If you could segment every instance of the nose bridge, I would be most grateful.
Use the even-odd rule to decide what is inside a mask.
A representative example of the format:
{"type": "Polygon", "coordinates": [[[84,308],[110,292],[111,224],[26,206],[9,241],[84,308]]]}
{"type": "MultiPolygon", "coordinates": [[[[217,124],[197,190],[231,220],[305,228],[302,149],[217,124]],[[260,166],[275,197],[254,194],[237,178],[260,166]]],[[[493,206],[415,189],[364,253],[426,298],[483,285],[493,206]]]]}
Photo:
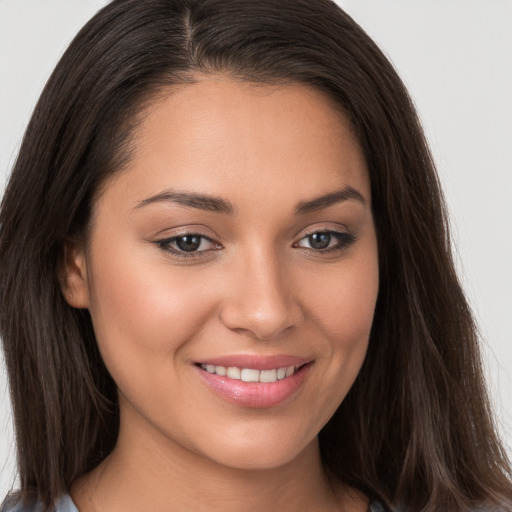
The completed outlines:
{"type": "Polygon", "coordinates": [[[276,337],[284,331],[300,322],[302,318],[302,314],[286,271],[285,263],[275,249],[264,244],[260,244],[258,248],[240,254],[233,266],[231,275],[232,283],[229,299],[225,302],[222,312],[222,320],[227,327],[234,330],[243,331],[258,339],[270,339],[276,337]]]}

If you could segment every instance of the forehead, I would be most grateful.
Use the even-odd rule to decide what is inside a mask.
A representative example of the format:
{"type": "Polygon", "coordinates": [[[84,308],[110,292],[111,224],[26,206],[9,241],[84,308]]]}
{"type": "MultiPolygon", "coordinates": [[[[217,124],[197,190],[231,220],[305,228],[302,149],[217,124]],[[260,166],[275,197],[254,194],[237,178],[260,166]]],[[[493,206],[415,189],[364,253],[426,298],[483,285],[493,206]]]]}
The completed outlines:
{"type": "Polygon", "coordinates": [[[369,201],[369,182],[364,157],[348,120],[339,107],[326,95],[310,87],[296,84],[279,86],[237,81],[220,77],[209,77],[192,84],[175,86],[166,90],[145,110],[133,137],[132,157],[125,170],[111,184],[122,181],[125,196],[136,203],[144,196],[154,195],[169,187],[222,196],[230,195],[232,202],[247,201],[243,193],[249,194],[254,202],[261,204],[271,198],[273,188],[280,187],[282,201],[292,201],[348,185],[359,188],[369,201]]]}

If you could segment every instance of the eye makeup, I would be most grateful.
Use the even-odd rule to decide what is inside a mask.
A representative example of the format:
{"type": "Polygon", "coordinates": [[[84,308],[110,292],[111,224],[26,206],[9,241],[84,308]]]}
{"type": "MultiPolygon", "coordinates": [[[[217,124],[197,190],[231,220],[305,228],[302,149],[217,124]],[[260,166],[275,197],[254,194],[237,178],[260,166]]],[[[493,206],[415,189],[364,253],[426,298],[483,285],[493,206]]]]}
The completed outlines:
{"type": "MultiPolygon", "coordinates": [[[[213,251],[217,251],[223,248],[221,244],[210,237],[203,234],[190,231],[192,232],[183,232],[177,235],[155,241],[154,244],[160,249],[170,254],[175,257],[183,259],[205,257],[213,251]]],[[[320,255],[329,253],[342,252],[346,250],[355,243],[357,238],[355,234],[345,231],[341,231],[329,229],[316,229],[306,234],[299,240],[291,245],[293,249],[303,249],[311,253],[320,255]]]]}

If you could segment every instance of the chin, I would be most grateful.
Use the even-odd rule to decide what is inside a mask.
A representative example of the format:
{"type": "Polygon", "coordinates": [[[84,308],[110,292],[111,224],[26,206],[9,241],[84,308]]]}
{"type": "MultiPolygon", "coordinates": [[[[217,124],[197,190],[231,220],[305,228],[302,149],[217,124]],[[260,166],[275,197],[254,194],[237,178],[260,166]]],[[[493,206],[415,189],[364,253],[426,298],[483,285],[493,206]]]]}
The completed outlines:
{"type": "Polygon", "coordinates": [[[307,444],[293,442],[290,438],[273,440],[267,436],[266,440],[258,441],[257,436],[252,438],[229,439],[230,443],[222,446],[217,445],[215,451],[211,449],[214,447],[210,444],[208,452],[203,452],[209,459],[221,465],[239,470],[268,470],[281,467],[300,458],[311,450],[317,449],[317,436],[307,444]]]}

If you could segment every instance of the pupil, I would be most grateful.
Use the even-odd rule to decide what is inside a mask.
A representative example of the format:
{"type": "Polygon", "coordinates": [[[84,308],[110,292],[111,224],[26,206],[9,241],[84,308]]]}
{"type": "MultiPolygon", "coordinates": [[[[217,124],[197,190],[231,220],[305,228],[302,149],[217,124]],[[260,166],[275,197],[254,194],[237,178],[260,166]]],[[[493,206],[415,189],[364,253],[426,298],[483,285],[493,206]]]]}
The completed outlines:
{"type": "Polygon", "coordinates": [[[331,240],[331,235],[328,233],[314,233],[308,237],[311,247],[317,249],[324,249],[328,247],[331,240]]]}
{"type": "Polygon", "coordinates": [[[176,244],[180,250],[187,252],[196,251],[200,245],[201,237],[196,235],[186,235],[180,237],[176,239],[176,244]]]}

